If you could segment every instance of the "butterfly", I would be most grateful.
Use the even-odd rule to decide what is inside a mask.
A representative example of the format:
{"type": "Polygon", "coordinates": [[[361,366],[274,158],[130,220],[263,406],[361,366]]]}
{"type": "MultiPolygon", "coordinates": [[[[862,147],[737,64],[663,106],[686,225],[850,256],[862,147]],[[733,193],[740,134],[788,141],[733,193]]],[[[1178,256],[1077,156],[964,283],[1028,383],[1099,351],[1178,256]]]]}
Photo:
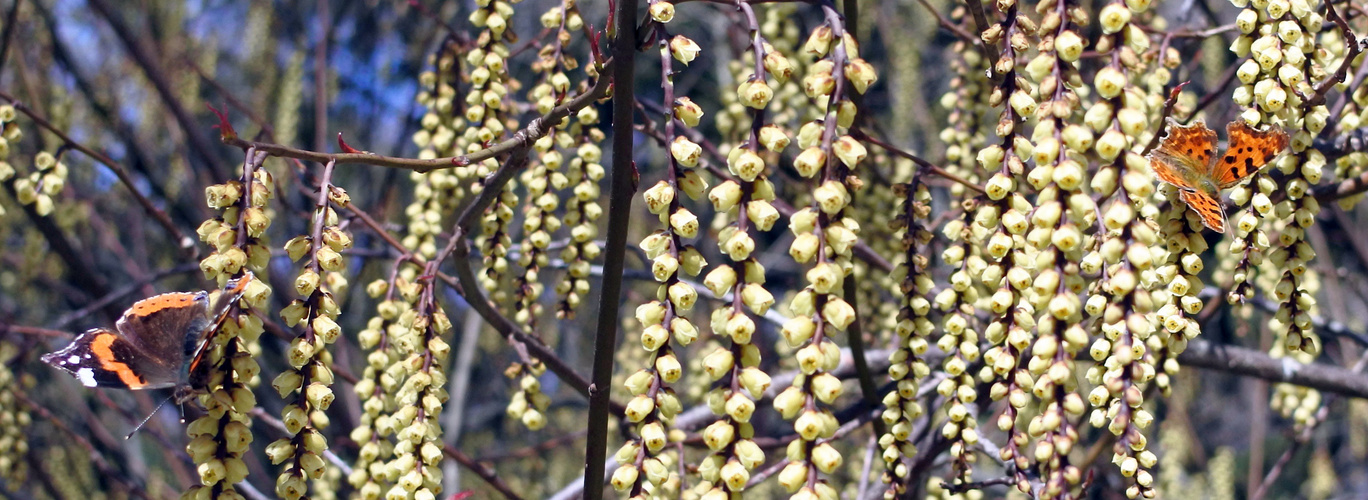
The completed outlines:
{"type": "Polygon", "coordinates": [[[1286,132],[1275,126],[1265,130],[1255,129],[1239,118],[1227,126],[1229,142],[1222,156],[1216,156],[1217,135],[1200,120],[1189,126],[1182,126],[1169,117],[1167,135],[1159,146],[1149,154],[1150,166],[1160,180],[1179,188],[1179,198],[1200,216],[1205,226],[1219,233],[1224,233],[1227,223],[1224,207],[1219,196],[1221,191],[1230,188],[1259,170],[1283,152],[1288,146],[1289,138],[1286,132]]]}
{"type": "Polygon", "coordinates": [[[201,363],[211,344],[212,335],[226,319],[231,305],[241,298],[254,277],[249,271],[244,277],[229,282],[211,307],[208,292],[177,292],[161,294],[138,301],[129,308],[116,323],[115,330],[97,328],[89,330],[74,339],[66,348],[42,356],[45,363],[68,372],[86,387],[107,387],[137,390],[176,387],[176,399],[183,401],[193,394],[203,375],[201,363]]]}

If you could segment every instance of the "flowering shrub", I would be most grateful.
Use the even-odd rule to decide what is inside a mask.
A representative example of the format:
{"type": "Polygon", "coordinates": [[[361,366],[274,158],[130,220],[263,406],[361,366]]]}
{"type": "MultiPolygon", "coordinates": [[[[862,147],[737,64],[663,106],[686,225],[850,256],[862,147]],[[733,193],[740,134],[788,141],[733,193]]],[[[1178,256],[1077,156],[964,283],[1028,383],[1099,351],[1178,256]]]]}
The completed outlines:
{"type": "MultiPolygon", "coordinates": [[[[1362,9],[1350,3],[1250,0],[1196,8],[1146,0],[998,2],[646,2],[504,1],[296,6],[174,4],[135,17],[96,0],[75,17],[36,2],[13,2],[0,38],[0,291],[0,485],[21,495],[138,497],[435,499],[449,496],[683,498],[986,498],[1327,496],[1361,487],[1368,419],[1363,280],[1368,251],[1357,203],[1368,189],[1362,9]],[[148,392],[49,390],[72,382],[35,362],[81,327],[114,325],[126,305],[160,290],[217,288],[255,276],[204,332],[152,331],[177,341],[192,333],[184,438],[170,414],[156,411],[130,447],[111,438],[153,407],[148,392]]],[[[96,345],[103,368],[138,377],[128,354],[96,345]]]]}

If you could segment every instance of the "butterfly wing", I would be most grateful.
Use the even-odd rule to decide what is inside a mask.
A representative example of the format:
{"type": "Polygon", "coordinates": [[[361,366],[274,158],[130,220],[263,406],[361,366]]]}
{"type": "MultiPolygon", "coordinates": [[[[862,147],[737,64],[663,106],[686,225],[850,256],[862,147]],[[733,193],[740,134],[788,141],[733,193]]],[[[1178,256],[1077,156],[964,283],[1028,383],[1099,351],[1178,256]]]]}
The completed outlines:
{"type": "Polygon", "coordinates": [[[1227,125],[1229,143],[1224,155],[1210,165],[1211,176],[1221,189],[1227,189],[1257,171],[1275,158],[1287,148],[1289,141],[1287,133],[1278,127],[1272,126],[1267,130],[1257,130],[1240,118],[1227,125]]]}
{"type": "Polygon", "coordinates": [[[153,356],[125,337],[113,331],[103,328],[90,330],[80,335],[68,346],[58,351],[44,355],[41,359],[46,363],[74,375],[85,387],[110,387],[136,390],[176,386],[179,376],[177,369],[154,361],[153,356]]]}
{"type": "Polygon", "coordinates": [[[190,374],[195,374],[205,355],[209,337],[220,328],[226,319],[229,308],[239,300],[245,292],[248,284],[256,278],[250,271],[246,271],[243,277],[228,281],[224,289],[217,298],[203,328],[197,332],[194,339],[187,338],[187,350],[190,345],[196,346],[194,352],[188,351],[193,357],[186,367],[190,374]]]}
{"type": "Polygon", "coordinates": [[[1220,200],[1213,196],[1200,191],[1183,189],[1179,191],[1179,198],[1200,216],[1204,225],[1217,233],[1225,233],[1226,215],[1220,200]]]}
{"type": "Polygon", "coordinates": [[[179,372],[188,358],[198,346],[197,342],[203,330],[209,326],[208,312],[209,298],[207,292],[175,292],[158,295],[139,301],[127,310],[116,324],[117,330],[131,342],[152,356],[156,361],[165,365],[173,372],[179,372]]]}
{"type": "Polygon", "coordinates": [[[1206,126],[1203,120],[1198,120],[1187,126],[1180,125],[1176,120],[1169,118],[1167,135],[1161,144],[1160,149],[1167,150],[1170,154],[1190,159],[1197,165],[1208,165],[1216,151],[1217,137],[1215,132],[1206,126]]]}
{"type": "Polygon", "coordinates": [[[1190,189],[1195,187],[1190,177],[1194,166],[1189,159],[1176,155],[1162,147],[1150,153],[1150,167],[1158,179],[1169,184],[1185,189],[1190,189]]]}
{"type": "Polygon", "coordinates": [[[1200,120],[1189,126],[1182,126],[1170,117],[1168,121],[1167,133],[1160,145],[1149,154],[1151,168],[1160,180],[1178,187],[1189,189],[1197,188],[1197,178],[1210,162],[1216,147],[1216,134],[1200,120]]]}

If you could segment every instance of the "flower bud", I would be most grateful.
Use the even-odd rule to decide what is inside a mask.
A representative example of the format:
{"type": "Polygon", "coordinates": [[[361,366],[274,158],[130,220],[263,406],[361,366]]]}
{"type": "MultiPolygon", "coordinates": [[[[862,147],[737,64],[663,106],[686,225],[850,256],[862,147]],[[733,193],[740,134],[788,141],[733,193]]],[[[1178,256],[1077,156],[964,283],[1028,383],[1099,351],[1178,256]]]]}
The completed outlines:
{"type": "Polygon", "coordinates": [[[674,200],[674,189],[664,180],[658,182],[653,186],[645,191],[643,197],[650,212],[654,214],[659,214],[669,207],[674,200]]]}
{"type": "Polygon", "coordinates": [[[1077,33],[1072,30],[1066,30],[1055,38],[1054,48],[1059,58],[1064,61],[1071,63],[1077,61],[1082,54],[1085,44],[1083,40],[1077,33]]]}
{"type": "Polygon", "coordinates": [[[732,180],[727,180],[713,188],[709,193],[709,198],[713,205],[715,210],[719,212],[725,212],[731,210],[741,199],[743,192],[740,185],[732,180]]]}
{"type": "Polygon", "coordinates": [[[742,104],[754,109],[764,109],[775,94],[765,81],[761,79],[752,79],[744,82],[739,85],[737,91],[739,100],[742,104]]]}
{"type": "Polygon", "coordinates": [[[755,243],[751,236],[746,232],[736,231],[723,243],[721,250],[728,255],[735,261],[743,261],[749,258],[755,247],[755,243]]]}
{"type": "Polygon", "coordinates": [[[767,231],[771,230],[780,217],[778,210],[769,202],[762,199],[748,202],[746,206],[748,219],[761,231],[767,231]]]}
{"type": "Polygon", "coordinates": [[[806,149],[796,157],[793,164],[796,171],[803,177],[811,178],[820,173],[825,166],[826,162],[826,153],[819,147],[813,146],[806,149]]]}
{"type": "Polygon", "coordinates": [[[776,50],[770,50],[764,57],[763,61],[766,72],[775,77],[781,83],[785,82],[792,76],[793,70],[792,64],[783,54],[776,50]]]}
{"type": "Polygon", "coordinates": [[[1126,85],[1127,81],[1125,75],[1115,68],[1111,66],[1107,66],[1099,70],[1094,80],[1094,85],[1100,97],[1107,99],[1112,99],[1119,95],[1126,85]]]}
{"type": "Polygon", "coordinates": [[[697,43],[690,39],[681,35],[677,35],[669,41],[669,48],[672,56],[677,60],[687,65],[694,60],[701,51],[701,47],[697,43]]]}
{"type": "Polygon", "coordinates": [[[774,152],[782,151],[789,144],[790,140],[781,127],[771,124],[761,128],[759,135],[760,143],[768,150],[774,152]]]}
{"type": "Polygon", "coordinates": [[[697,166],[703,151],[702,147],[681,135],[676,137],[672,142],[670,146],[670,152],[672,157],[682,166],[691,168],[697,166]]]}
{"type": "Polygon", "coordinates": [[[775,301],[773,295],[765,289],[763,285],[758,283],[748,283],[742,290],[742,301],[751,311],[758,315],[762,315],[766,314],[775,301]]]}
{"type": "Polygon", "coordinates": [[[828,180],[820,186],[813,190],[813,195],[815,200],[822,211],[828,214],[837,214],[846,207],[849,202],[850,196],[848,191],[843,183],[833,180],[828,180]]]}
{"type": "Polygon", "coordinates": [[[833,150],[837,157],[848,167],[852,169],[862,160],[867,156],[867,150],[862,144],[849,135],[839,137],[833,145],[833,150]]]}
{"type": "Polygon", "coordinates": [[[685,208],[679,208],[668,218],[672,229],[676,232],[678,236],[685,238],[692,238],[696,236],[699,228],[698,217],[685,208]]]}
{"type": "Polygon", "coordinates": [[[849,62],[845,69],[845,74],[847,78],[858,93],[863,94],[867,91],[868,87],[874,84],[877,80],[877,73],[873,66],[863,59],[854,59],[849,62]]]}
{"type": "Polygon", "coordinates": [[[635,423],[641,421],[653,411],[655,410],[655,403],[653,399],[643,394],[635,396],[628,404],[624,414],[628,421],[635,423]]]}
{"type": "Polygon", "coordinates": [[[797,236],[791,244],[789,252],[796,262],[801,263],[805,263],[811,260],[816,253],[818,249],[820,241],[816,235],[811,233],[805,233],[797,236]]]}
{"type": "Polygon", "coordinates": [[[678,118],[686,125],[690,127],[697,127],[704,112],[700,106],[692,101],[688,96],[676,98],[674,105],[674,115],[678,118]]]}
{"type": "Polygon", "coordinates": [[[668,295],[674,306],[680,310],[685,311],[691,310],[697,299],[697,292],[692,286],[685,282],[680,281],[669,286],[668,295]]]}
{"type": "Polygon", "coordinates": [[[740,153],[735,155],[734,158],[729,158],[728,165],[730,172],[742,180],[748,182],[753,182],[758,176],[764,172],[765,167],[765,163],[757,154],[745,149],[740,149],[740,153]]]}
{"type": "Polygon", "coordinates": [[[660,23],[669,23],[673,18],[675,14],[675,9],[673,4],[662,0],[652,4],[649,9],[649,13],[652,19],[660,23]]]}
{"type": "Polygon", "coordinates": [[[706,356],[703,361],[703,368],[712,380],[717,380],[729,373],[734,365],[734,356],[729,350],[719,347],[711,353],[706,356]]]}
{"type": "Polygon", "coordinates": [[[690,199],[697,200],[702,197],[708,187],[708,183],[696,171],[688,170],[681,175],[678,180],[679,187],[690,199]]]}
{"type": "Polygon", "coordinates": [[[1104,7],[1098,17],[1100,23],[1105,34],[1110,34],[1117,33],[1129,23],[1131,18],[1131,11],[1123,5],[1115,3],[1111,3],[1104,7]]]}
{"type": "Polygon", "coordinates": [[[820,57],[825,56],[830,49],[834,38],[834,33],[830,26],[822,25],[815,29],[806,41],[803,48],[804,52],[820,57]]]}

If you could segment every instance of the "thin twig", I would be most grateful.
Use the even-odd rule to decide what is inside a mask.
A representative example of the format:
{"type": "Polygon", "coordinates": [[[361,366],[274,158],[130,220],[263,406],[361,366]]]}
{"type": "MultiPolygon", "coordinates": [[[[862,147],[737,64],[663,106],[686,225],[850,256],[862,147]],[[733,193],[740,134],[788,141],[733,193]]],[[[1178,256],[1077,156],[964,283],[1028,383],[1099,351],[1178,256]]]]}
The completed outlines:
{"type": "Polygon", "coordinates": [[[1336,184],[1332,184],[1318,187],[1313,189],[1312,193],[1316,200],[1322,204],[1332,202],[1368,191],[1368,171],[1355,177],[1343,180],[1336,184]]]}
{"type": "Polygon", "coordinates": [[[985,480],[966,483],[954,484],[944,481],[940,484],[941,488],[952,494],[957,494],[973,490],[981,490],[992,486],[1009,485],[1014,485],[1017,479],[1013,476],[1004,476],[985,480]]]}
{"type": "MultiPolygon", "coordinates": [[[[335,160],[338,165],[349,164],[360,164],[416,171],[421,173],[477,163],[487,159],[510,154],[516,149],[527,145],[544,135],[565,117],[586,107],[605,95],[609,87],[607,78],[600,78],[593,87],[531,122],[512,137],[487,148],[465,155],[424,160],[409,158],[385,156],[367,152],[329,153],[314,151],[266,142],[244,140],[227,127],[223,127],[222,143],[245,149],[253,147],[272,156],[291,158],[319,163],[335,160]]],[[[611,61],[599,70],[606,71],[611,61]]]]}
{"type": "Polygon", "coordinates": [[[148,493],[135,483],[123,477],[104,457],[85,436],[89,433],[76,433],[72,428],[46,408],[36,403],[20,390],[11,389],[10,391],[21,404],[51,423],[65,434],[74,442],[86,451],[91,463],[104,479],[111,480],[123,486],[127,492],[138,498],[146,498],[148,493]]]}
{"type": "Polygon", "coordinates": [[[1201,98],[1191,111],[1187,117],[1182,120],[1182,124],[1188,124],[1199,112],[1218,100],[1225,98],[1228,94],[1227,90],[1232,83],[1236,80],[1237,70],[1242,63],[1243,59],[1237,60],[1228,67],[1215,89],[1210,90],[1206,95],[1201,98]]]}
{"type": "Polygon", "coordinates": [[[984,188],[975,183],[971,182],[905,150],[881,139],[872,136],[860,129],[851,130],[852,137],[876,145],[897,156],[910,160],[921,168],[925,168],[929,173],[952,181],[980,194],[986,194],[984,188]]]}
{"type": "Polygon", "coordinates": [[[500,478],[495,470],[477,461],[450,445],[443,445],[443,454],[455,460],[469,470],[473,472],[506,498],[511,499],[522,499],[507,483],[500,478]]]}
{"type": "Polygon", "coordinates": [[[936,17],[940,25],[950,31],[958,37],[971,45],[983,45],[982,39],[970,33],[962,27],[952,22],[946,18],[926,0],[917,0],[920,4],[936,17]]]}
{"type": "MultiPolygon", "coordinates": [[[[976,31],[981,34],[989,28],[989,23],[981,0],[965,0],[975,25],[976,31]]],[[[983,52],[985,56],[985,61],[991,68],[996,62],[999,56],[996,45],[985,43],[979,43],[980,48],[983,52]]],[[[990,75],[990,79],[1000,78],[1000,76],[990,75]]]]}
{"type": "Polygon", "coordinates": [[[1183,88],[1190,82],[1185,81],[1175,86],[1170,92],[1169,96],[1165,102],[1160,116],[1158,120],[1159,126],[1151,140],[1139,154],[1145,155],[1158,146],[1168,124],[1168,117],[1171,115],[1183,88]]]}
{"type": "Polygon", "coordinates": [[[1177,358],[1181,365],[1209,369],[1281,383],[1287,383],[1356,398],[1368,398],[1368,377],[1352,370],[1336,366],[1323,364],[1300,364],[1285,358],[1273,358],[1261,351],[1240,346],[1217,344],[1194,339],[1177,358]]]}
{"type": "Polygon", "coordinates": [[[1319,83],[1314,89],[1314,95],[1307,97],[1294,87],[1294,91],[1303,99],[1302,109],[1307,110],[1325,103],[1327,94],[1335,85],[1344,81],[1348,74],[1348,69],[1363,48],[1359,41],[1350,28],[1347,21],[1335,10],[1333,1],[1326,1],[1325,5],[1326,9],[1326,19],[1334,23],[1341,30],[1345,40],[1347,52],[1336,71],[1327,79],[1319,83]]]}

